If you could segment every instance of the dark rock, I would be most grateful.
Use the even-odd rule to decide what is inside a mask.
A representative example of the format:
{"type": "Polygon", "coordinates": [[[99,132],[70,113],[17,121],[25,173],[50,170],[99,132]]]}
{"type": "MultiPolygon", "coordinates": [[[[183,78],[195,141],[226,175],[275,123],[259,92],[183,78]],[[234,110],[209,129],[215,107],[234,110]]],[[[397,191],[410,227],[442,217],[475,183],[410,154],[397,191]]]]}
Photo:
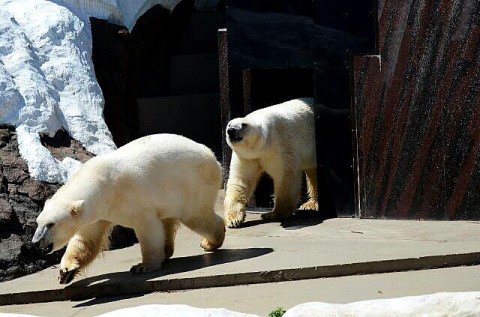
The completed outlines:
{"type": "Polygon", "coordinates": [[[2,172],[1,163],[0,166],[0,193],[5,193],[7,192],[8,186],[7,180],[4,176],[2,172]]]}
{"type": "Polygon", "coordinates": [[[10,225],[12,218],[13,213],[13,209],[9,203],[5,198],[0,197],[0,230],[4,231],[6,226],[10,225]]]}
{"type": "Polygon", "coordinates": [[[18,184],[22,182],[29,177],[28,172],[28,167],[26,163],[20,156],[19,152],[15,149],[10,147],[10,144],[9,144],[0,151],[0,162],[2,166],[2,175],[6,178],[8,182],[18,184]]]}
{"type": "Polygon", "coordinates": [[[81,162],[85,162],[95,156],[91,152],[87,151],[79,142],[71,137],[68,132],[63,129],[57,131],[53,138],[46,135],[40,135],[41,139],[42,145],[46,147],[54,157],[60,161],[67,157],[73,158],[81,162]]]}
{"type": "MultiPolygon", "coordinates": [[[[17,235],[12,234],[8,238],[0,240],[0,250],[2,250],[0,253],[0,267],[4,264],[17,260],[21,253],[21,249],[23,242],[21,238],[17,235]]],[[[3,268],[5,269],[5,267],[1,267],[3,268]]]]}
{"type": "Polygon", "coordinates": [[[10,199],[9,202],[13,209],[17,217],[19,222],[24,230],[31,226],[35,223],[35,220],[39,213],[40,209],[38,205],[29,197],[15,194],[8,195],[10,199]]]}
{"type": "Polygon", "coordinates": [[[29,178],[29,175],[21,169],[9,167],[4,167],[4,175],[8,182],[18,184],[22,183],[25,179],[29,178]]]}
{"type": "Polygon", "coordinates": [[[48,185],[43,182],[38,181],[32,178],[28,178],[19,186],[18,191],[19,194],[23,194],[28,196],[32,199],[38,201],[44,201],[54,194],[54,192],[58,189],[57,186],[52,185],[48,185]]]}
{"type": "Polygon", "coordinates": [[[16,184],[11,183],[7,183],[7,192],[10,194],[17,194],[18,192],[18,185],[16,184]]]}
{"type": "Polygon", "coordinates": [[[7,128],[0,128],[0,148],[3,147],[9,142],[10,138],[10,130],[7,128]]]}
{"type": "Polygon", "coordinates": [[[3,166],[13,167],[28,171],[28,167],[26,163],[21,157],[17,146],[16,146],[11,143],[9,143],[6,147],[2,149],[0,153],[1,155],[1,161],[3,166]]]}
{"type": "Polygon", "coordinates": [[[14,140],[13,136],[9,143],[7,143],[4,147],[0,149],[0,161],[4,161],[3,160],[6,155],[6,153],[14,153],[18,155],[19,154],[18,149],[18,144],[14,143],[16,142],[16,137],[14,140]]]}

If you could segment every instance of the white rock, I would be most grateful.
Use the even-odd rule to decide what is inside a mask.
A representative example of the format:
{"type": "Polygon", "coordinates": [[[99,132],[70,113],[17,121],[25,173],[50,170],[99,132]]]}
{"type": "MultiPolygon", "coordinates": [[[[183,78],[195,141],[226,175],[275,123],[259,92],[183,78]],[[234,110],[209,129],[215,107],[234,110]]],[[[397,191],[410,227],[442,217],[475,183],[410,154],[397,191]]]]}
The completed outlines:
{"type": "Polygon", "coordinates": [[[419,316],[426,317],[473,317],[480,316],[480,292],[460,292],[458,293],[440,293],[428,295],[404,297],[399,298],[364,301],[355,302],[348,304],[331,304],[319,302],[313,302],[301,304],[290,309],[282,317],[313,317],[317,316],[328,317],[349,317],[353,316],[358,317],[415,317],[419,316]]]}
{"type": "Polygon", "coordinates": [[[221,308],[197,308],[186,305],[157,305],[154,304],[150,305],[145,305],[117,310],[104,314],[96,316],[99,317],[151,317],[155,316],[170,317],[176,317],[180,316],[185,317],[257,317],[259,316],[236,312],[221,308]]]}

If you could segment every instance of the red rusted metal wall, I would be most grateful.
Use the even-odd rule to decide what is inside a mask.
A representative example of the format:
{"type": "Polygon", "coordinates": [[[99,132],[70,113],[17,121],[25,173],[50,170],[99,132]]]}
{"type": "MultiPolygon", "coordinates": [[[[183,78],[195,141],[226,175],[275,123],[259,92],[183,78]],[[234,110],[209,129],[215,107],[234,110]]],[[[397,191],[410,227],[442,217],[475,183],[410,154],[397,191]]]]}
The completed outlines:
{"type": "Polygon", "coordinates": [[[354,149],[356,153],[357,193],[357,214],[362,217],[375,218],[454,219],[480,219],[480,4],[479,0],[378,0],[378,8],[380,57],[370,56],[355,57],[353,63],[353,110],[355,130],[354,149]]]}

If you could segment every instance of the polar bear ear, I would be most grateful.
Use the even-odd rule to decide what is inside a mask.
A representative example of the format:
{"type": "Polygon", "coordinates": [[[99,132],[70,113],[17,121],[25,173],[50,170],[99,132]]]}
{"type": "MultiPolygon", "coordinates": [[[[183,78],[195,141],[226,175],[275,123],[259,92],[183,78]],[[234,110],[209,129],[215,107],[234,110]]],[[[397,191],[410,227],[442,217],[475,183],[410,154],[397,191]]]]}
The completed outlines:
{"type": "Polygon", "coordinates": [[[69,212],[73,217],[77,218],[80,214],[80,213],[83,208],[84,204],[84,200],[79,200],[72,202],[70,205],[69,212]]]}

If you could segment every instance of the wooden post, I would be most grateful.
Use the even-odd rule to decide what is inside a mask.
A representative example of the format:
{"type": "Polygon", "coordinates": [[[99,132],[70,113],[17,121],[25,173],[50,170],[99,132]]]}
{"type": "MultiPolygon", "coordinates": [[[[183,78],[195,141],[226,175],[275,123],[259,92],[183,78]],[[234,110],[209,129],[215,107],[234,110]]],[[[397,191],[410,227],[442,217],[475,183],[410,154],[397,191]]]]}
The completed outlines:
{"type": "MultiPolygon", "coordinates": [[[[250,113],[252,112],[251,97],[251,69],[243,69],[242,71],[243,89],[243,108],[244,114],[245,116],[250,113]]],[[[255,191],[247,203],[247,207],[250,208],[256,208],[256,204],[255,191]]]]}

